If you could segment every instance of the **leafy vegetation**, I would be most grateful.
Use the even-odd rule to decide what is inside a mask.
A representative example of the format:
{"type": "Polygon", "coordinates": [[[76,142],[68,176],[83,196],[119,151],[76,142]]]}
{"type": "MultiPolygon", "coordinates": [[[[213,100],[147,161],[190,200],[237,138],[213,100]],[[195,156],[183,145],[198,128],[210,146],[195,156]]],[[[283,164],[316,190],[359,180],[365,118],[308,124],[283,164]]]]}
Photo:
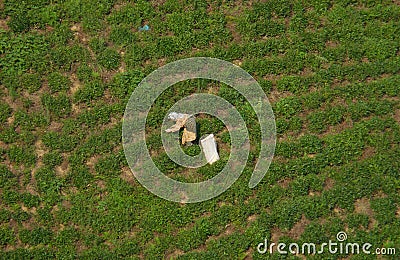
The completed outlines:
{"type": "MultiPolygon", "coordinates": [[[[335,239],[338,231],[346,231],[349,241],[369,242],[376,247],[394,247],[400,253],[400,74],[400,6],[393,1],[280,1],[199,1],[195,0],[135,1],[110,0],[64,1],[34,0],[27,1],[5,0],[0,6],[0,258],[5,259],[110,259],[119,258],[142,259],[302,259],[298,256],[260,255],[255,247],[266,238],[271,242],[307,242],[322,243],[335,239]],[[221,159],[217,163],[187,170],[170,159],[162,147],[160,127],[167,111],[178,100],[193,93],[213,93],[231,102],[243,117],[249,130],[251,150],[244,172],[231,188],[216,198],[197,204],[172,203],[157,197],[140,185],[129,170],[122,148],[121,129],[124,110],[131,93],[146,76],[162,65],[183,58],[197,56],[214,57],[230,61],[246,70],[256,79],[270,100],[276,118],[277,140],[275,156],[265,177],[257,187],[249,190],[248,183],[259,152],[260,130],[256,115],[242,95],[225,84],[205,79],[194,79],[177,83],[157,97],[147,119],[146,142],[156,166],[174,180],[190,182],[206,180],[218,174],[228,161],[230,153],[230,135],[223,123],[215,117],[201,114],[196,117],[199,135],[215,133],[221,159]],[[147,25],[149,30],[138,29],[147,25]]],[[[369,259],[367,255],[320,255],[325,259],[369,259]]],[[[191,146],[182,146],[184,153],[193,156],[202,152],[197,142],[191,146]]]]}

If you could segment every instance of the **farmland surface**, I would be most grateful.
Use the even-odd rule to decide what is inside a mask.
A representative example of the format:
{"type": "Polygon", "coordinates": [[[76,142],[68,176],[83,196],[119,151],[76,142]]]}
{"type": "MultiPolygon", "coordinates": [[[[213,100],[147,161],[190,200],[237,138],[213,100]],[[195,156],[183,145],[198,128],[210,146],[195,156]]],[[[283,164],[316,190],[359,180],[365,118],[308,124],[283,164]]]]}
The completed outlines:
{"type": "MultiPolygon", "coordinates": [[[[400,259],[400,1],[347,0],[333,1],[326,0],[214,1],[182,0],[132,1],[110,0],[0,0],[0,259],[116,259],[306,259],[300,256],[263,255],[257,252],[257,245],[266,240],[277,243],[322,243],[336,240],[337,233],[346,232],[348,242],[370,243],[376,248],[397,248],[397,254],[385,258],[400,259]],[[230,101],[245,119],[250,137],[250,154],[243,174],[226,192],[208,201],[190,204],[170,202],[156,196],[139,184],[129,168],[123,151],[121,133],[124,110],[130,96],[142,79],[161,66],[188,57],[213,57],[234,63],[252,75],[269,98],[276,119],[277,141],[274,159],[265,177],[255,188],[249,189],[248,183],[260,149],[260,129],[255,112],[240,94],[229,86],[214,81],[201,79],[179,82],[160,95],[151,109],[146,126],[146,141],[152,158],[159,169],[172,179],[188,182],[198,182],[215,176],[226,165],[230,152],[230,135],[223,123],[213,116],[199,115],[196,120],[200,136],[213,133],[217,140],[220,158],[218,162],[195,169],[179,166],[168,157],[161,143],[160,127],[167,111],[175,102],[193,93],[211,93],[230,101]]],[[[307,259],[376,259],[377,255],[353,255],[324,253],[307,259]]],[[[187,154],[195,155],[201,152],[198,144],[182,147],[187,154]]]]}

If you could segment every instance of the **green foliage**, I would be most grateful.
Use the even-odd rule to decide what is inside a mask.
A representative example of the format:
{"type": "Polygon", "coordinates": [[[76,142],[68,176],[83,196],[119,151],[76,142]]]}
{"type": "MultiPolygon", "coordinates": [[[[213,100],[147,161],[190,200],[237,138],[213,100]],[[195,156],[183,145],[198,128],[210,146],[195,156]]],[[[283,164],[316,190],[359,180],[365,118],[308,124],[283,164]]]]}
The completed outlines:
{"type": "Polygon", "coordinates": [[[347,217],[347,222],[350,228],[357,228],[361,227],[368,228],[369,222],[369,218],[368,216],[363,214],[359,214],[355,213],[356,214],[349,214],[347,217]]]}
{"type": "MultiPolygon", "coordinates": [[[[241,34],[249,38],[261,37],[265,36],[269,36],[273,37],[283,33],[285,29],[283,22],[278,19],[272,19],[272,15],[275,14],[281,17],[284,17],[288,15],[287,9],[290,13],[290,8],[288,4],[285,8],[275,8],[281,5],[281,1],[277,1],[273,3],[271,1],[266,3],[262,3],[258,2],[253,5],[252,9],[246,11],[246,13],[242,16],[238,22],[238,29],[241,34]]],[[[283,3],[283,7],[286,3],[283,3]]]]}
{"type": "Polygon", "coordinates": [[[52,64],[57,68],[58,68],[62,69],[66,71],[71,70],[71,69],[73,65],[74,64],[78,62],[86,62],[89,60],[90,54],[88,50],[81,46],[77,45],[67,46],[69,45],[65,46],[62,46],[54,48],[52,48],[50,53],[51,59],[52,64]]]}
{"type": "Polygon", "coordinates": [[[272,82],[269,80],[268,80],[260,79],[262,80],[258,80],[258,82],[263,90],[266,94],[269,94],[272,88],[272,82]]]}
{"type": "Polygon", "coordinates": [[[392,223],[395,219],[395,212],[397,208],[396,204],[392,198],[378,198],[371,201],[371,208],[374,210],[376,219],[377,219],[380,225],[384,225],[392,223]]]}
{"type": "Polygon", "coordinates": [[[52,211],[51,213],[52,207],[47,205],[44,207],[39,207],[37,210],[37,218],[40,223],[46,225],[52,225],[54,221],[53,218],[52,211]]]}
{"type": "Polygon", "coordinates": [[[328,126],[336,125],[340,123],[344,120],[344,116],[345,110],[343,107],[330,107],[323,111],[317,111],[310,114],[309,114],[308,118],[309,124],[308,128],[309,128],[311,132],[317,133],[321,133],[325,131],[326,131],[328,126]]]}
{"type": "Polygon", "coordinates": [[[81,64],[77,69],[77,76],[79,80],[86,83],[98,78],[98,74],[89,66],[86,64],[81,64]]]}
{"type": "Polygon", "coordinates": [[[34,207],[38,207],[40,202],[40,198],[37,196],[33,195],[29,193],[25,193],[21,194],[21,200],[26,207],[30,208],[34,207]]]}
{"type": "Polygon", "coordinates": [[[68,90],[71,86],[72,85],[70,80],[65,76],[58,72],[52,72],[54,73],[50,73],[47,78],[48,82],[49,90],[50,88],[51,93],[68,90]]]}
{"type": "Polygon", "coordinates": [[[13,145],[14,146],[11,146],[7,153],[10,160],[10,161],[15,163],[19,165],[23,164],[27,166],[31,166],[35,164],[36,162],[36,156],[33,148],[26,148],[13,145]]]}
{"type": "Polygon", "coordinates": [[[50,131],[46,133],[45,133],[42,138],[43,143],[48,147],[52,149],[58,149],[65,152],[70,151],[75,148],[78,143],[79,139],[77,136],[73,135],[66,134],[62,134],[55,132],[50,131]]]}
{"type": "Polygon", "coordinates": [[[111,42],[112,42],[118,45],[127,46],[128,46],[135,43],[134,42],[138,41],[138,36],[134,33],[132,31],[130,27],[126,25],[117,25],[112,27],[109,38],[111,42]]]}
{"type": "Polygon", "coordinates": [[[111,116],[115,111],[114,112],[114,107],[109,105],[107,105],[101,104],[88,111],[82,112],[84,113],[79,114],[78,119],[79,122],[88,126],[91,127],[102,124],[105,124],[109,122],[111,118],[111,116]]]}
{"type": "Polygon", "coordinates": [[[177,235],[177,247],[186,252],[198,247],[203,244],[208,237],[212,235],[216,235],[217,231],[207,219],[201,219],[195,223],[193,227],[188,230],[181,230],[177,235]]]}
{"type": "Polygon", "coordinates": [[[143,73],[139,71],[135,70],[131,71],[129,71],[122,73],[116,74],[113,79],[109,87],[110,90],[112,95],[118,98],[128,98],[133,91],[136,87],[141,81],[144,77],[143,73]]]}
{"type": "MultiPolygon", "coordinates": [[[[321,243],[334,238],[337,232],[346,230],[352,240],[368,241],[376,245],[399,247],[400,228],[397,214],[399,206],[400,130],[398,116],[400,90],[399,25],[399,8],[390,1],[288,1],[272,0],[238,4],[233,1],[165,1],[67,0],[63,1],[33,0],[28,1],[6,0],[2,6],[0,17],[3,21],[0,31],[0,141],[0,259],[85,259],[102,258],[163,259],[171,256],[180,259],[225,259],[264,258],[254,249],[277,228],[286,235],[304,218],[310,221],[298,240],[284,235],[279,242],[308,242],[321,243]],[[152,195],[130,175],[121,141],[121,121],[127,101],[142,79],[160,66],[172,61],[195,56],[214,57],[235,63],[256,79],[265,93],[271,96],[278,134],[275,157],[266,175],[258,186],[248,190],[248,182],[259,154],[260,127],[253,109],[241,94],[223,83],[205,79],[193,79],[177,83],[159,96],[150,111],[146,125],[146,142],[155,163],[167,176],[178,181],[195,182],[212,178],[222,170],[229,157],[230,136],[223,123],[209,115],[197,115],[199,134],[215,133],[221,160],[197,169],[186,169],[174,163],[163,151],[159,131],[166,112],[175,102],[194,93],[216,94],[233,104],[243,117],[249,130],[251,149],[245,170],[234,184],[217,198],[196,204],[172,203],[152,195]],[[374,216],[358,213],[356,201],[368,198],[374,216]],[[138,30],[147,24],[150,30],[138,30]]],[[[201,152],[197,143],[181,148],[190,156],[201,152]]],[[[275,253],[268,258],[281,258],[275,253]]],[[[366,256],[351,256],[360,260],[366,256]]]]}
{"type": "Polygon", "coordinates": [[[12,229],[11,229],[7,227],[0,227],[0,244],[1,246],[10,245],[14,244],[15,240],[16,240],[15,235],[12,229]]]}
{"type": "Polygon", "coordinates": [[[56,237],[55,238],[56,243],[59,245],[63,245],[72,244],[80,239],[80,235],[79,231],[71,227],[68,227],[58,232],[56,237]]]}
{"type": "Polygon", "coordinates": [[[101,38],[94,38],[90,40],[89,45],[89,46],[94,53],[98,54],[102,52],[107,49],[107,44],[105,40],[101,38]]]}
{"type": "Polygon", "coordinates": [[[4,164],[0,165],[0,188],[3,188],[9,186],[11,187],[16,184],[16,177],[4,164]]]}
{"type": "Polygon", "coordinates": [[[11,190],[7,190],[1,194],[1,197],[4,202],[5,203],[9,205],[15,204],[16,203],[20,201],[20,194],[18,192],[11,190]]]}
{"type": "Polygon", "coordinates": [[[122,158],[117,155],[112,155],[103,159],[103,158],[96,163],[95,168],[96,172],[99,174],[106,176],[113,176],[118,175],[120,174],[121,162],[122,158]]]}
{"type": "Polygon", "coordinates": [[[97,58],[99,64],[108,70],[114,70],[118,68],[120,66],[121,58],[120,54],[115,50],[110,48],[107,48],[103,50],[99,50],[100,52],[97,58]]]}
{"type": "Polygon", "coordinates": [[[16,220],[19,224],[23,223],[23,222],[28,220],[32,217],[29,214],[21,209],[19,209],[15,210],[12,214],[12,219],[16,220]]]}
{"type": "Polygon", "coordinates": [[[58,178],[53,170],[47,167],[43,167],[43,168],[38,169],[36,173],[35,174],[36,185],[38,190],[42,194],[44,199],[51,203],[56,202],[54,201],[58,200],[58,195],[63,185],[62,180],[58,178]]]}
{"type": "Polygon", "coordinates": [[[71,112],[72,106],[70,99],[67,95],[62,93],[56,96],[54,96],[46,93],[42,96],[41,100],[44,107],[54,115],[58,117],[64,117],[68,116],[71,112]]]}
{"type": "Polygon", "coordinates": [[[288,77],[283,77],[283,78],[277,81],[277,89],[280,91],[289,91],[293,93],[298,93],[306,90],[306,86],[303,85],[301,81],[300,77],[296,76],[286,76],[288,77]]]}
{"type": "Polygon", "coordinates": [[[304,153],[313,154],[315,154],[321,152],[323,148],[323,142],[317,136],[313,135],[305,135],[299,138],[299,145],[304,153]]]}
{"type": "Polygon", "coordinates": [[[37,74],[32,74],[26,73],[21,76],[21,87],[24,89],[28,90],[29,94],[30,93],[36,92],[40,88],[42,84],[40,76],[37,74]]]}
{"type": "Polygon", "coordinates": [[[299,200],[294,200],[292,201],[287,201],[277,202],[277,203],[273,210],[272,215],[274,216],[276,223],[277,226],[284,229],[288,229],[292,228],[295,223],[300,220],[301,216],[301,204],[299,200]]]}
{"type": "Polygon", "coordinates": [[[11,212],[5,209],[1,209],[0,212],[0,223],[8,223],[8,222],[12,217],[12,216],[11,212]]]}
{"type": "Polygon", "coordinates": [[[346,130],[339,134],[328,136],[324,139],[325,145],[324,150],[322,154],[322,158],[326,161],[333,165],[340,164],[347,162],[356,156],[360,155],[365,144],[365,138],[367,135],[366,129],[361,126],[350,130],[346,130]]]}
{"type": "Polygon", "coordinates": [[[288,131],[290,124],[289,126],[289,121],[283,118],[277,118],[276,121],[276,128],[277,134],[282,134],[287,131],[288,131]]]}
{"type": "Polygon", "coordinates": [[[114,10],[110,16],[108,17],[108,21],[112,24],[128,24],[136,28],[140,26],[145,19],[151,19],[155,13],[152,7],[151,3],[144,1],[138,1],[138,3],[134,5],[130,4],[124,6],[118,10],[114,10]]]}
{"type": "Polygon", "coordinates": [[[288,97],[278,101],[278,102],[274,104],[273,109],[275,114],[279,116],[289,117],[301,112],[302,111],[302,107],[301,102],[298,97],[288,97]]]}
{"type": "MultiPolygon", "coordinates": [[[[19,81],[20,74],[29,70],[36,72],[45,72],[48,68],[48,62],[46,59],[48,48],[48,44],[43,36],[35,34],[24,34],[13,37],[13,35],[4,33],[0,37],[0,53],[4,55],[0,61],[0,65],[2,68],[2,76],[13,77],[14,83],[19,81]]],[[[7,88],[12,87],[12,85],[7,84],[7,88]]]]}
{"type": "Polygon", "coordinates": [[[53,45],[66,45],[69,41],[73,39],[73,33],[68,25],[62,23],[60,24],[56,24],[54,29],[53,31],[49,33],[48,38],[49,42],[53,45]]]}
{"type": "Polygon", "coordinates": [[[90,82],[86,84],[75,93],[74,98],[74,102],[78,103],[82,102],[89,103],[93,100],[95,100],[99,98],[104,95],[103,94],[105,89],[105,87],[103,83],[98,81],[93,81],[95,82],[90,82]]]}
{"type": "Polygon", "coordinates": [[[68,175],[68,179],[73,185],[79,189],[83,189],[86,188],[93,179],[93,177],[89,171],[89,169],[88,168],[84,166],[79,166],[81,167],[73,167],[71,171],[68,175]]]}
{"type": "Polygon", "coordinates": [[[51,152],[44,154],[42,160],[45,165],[50,167],[54,167],[61,164],[63,160],[63,158],[61,154],[57,152],[53,151],[54,152],[51,152]]]}
{"type": "Polygon", "coordinates": [[[51,231],[40,227],[32,230],[29,230],[25,229],[20,231],[19,234],[19,239],[20,239],[22,243],[33,245],[46,244],[50,242],[52,238],[53,234],[51,231]]]}
{"type": "Polygon", "coordinates": [[[128,240],[129,241],[125,241],[118,245],[118,248],[116,249],[116,253],[118,257],[131,257],[140,253],[141,249],[137,242],[128,240]]]}
{"type": "Polygon", "coordinates": [[[29,29],[31,25],[31,22],[27,19],[26,18],[22,11],[15,12],[12,19],[8,24],[13,31],[16,32],[21,32],[25,31],[29,29]]]}
{"type": "Polygon", "coordinates": [[[202,135],[220,132],[221,131],[225,128],[224,124],[219,119],[211,117],[207,117],[207,118],[196,119],[196,123],[198,128],[198,131],[200,136],[202,135]]]}
{"type": "Polygon", "coordinates": [[[11,107],[7,104],[5,103],[1,103],[0,106],[0,123],[4,124],[11,115],[12,111],[11,107]]]}
{"type": "Polygon", "coordinates": [[[18,136],[17,132],[15,131],[14,127],[6,127],[0,131],[0,140],[7,144],[12,143],[13,143],[17,140],[18,136]]]}

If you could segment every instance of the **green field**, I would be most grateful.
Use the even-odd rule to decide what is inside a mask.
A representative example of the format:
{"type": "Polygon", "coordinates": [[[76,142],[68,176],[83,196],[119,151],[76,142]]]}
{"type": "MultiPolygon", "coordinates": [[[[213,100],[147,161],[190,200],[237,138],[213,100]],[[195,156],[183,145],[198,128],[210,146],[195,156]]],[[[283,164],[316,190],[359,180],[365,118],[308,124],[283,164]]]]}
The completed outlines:
{"type": "MultiPolygon", "coordinates": [[[[396,249],[396,255],[383,255],[382,259],[400,259],[400,1],[346,0],[337,1],[321,0],[207,1],[191,0],[126,1],[116,0],[3,0],[0,6],[0,259],[114,259],[118,258],[147,259],[381,259],[376,254],[348,254],[343,253],[300,256],[258,253],[256,248],[264,239],[276,243],[322,243],[336,240],[336,234],[342,231],[348,235],[346,242],[370,243],[375,248],[396,249]],[[175,102],[193,93],[213,93],[231,102],[245,119],[250,136],[251,150],[245,169],[239,179],[223,194],[205,202],[189,204],[170,202],[152,194],[135,179],[126,162],[121,139],[122,120],[129,97],[140,81],[160,66],[188,57],[214,57],[234,63],[250,73],[259,83],[268,97],[276,117],[277,141],[274,159],[265,177],[255,188],[249,189],[248,183],[260,149],[260,128],[254,111],[238,92],[221,83],[203,79],[183,81],[172,86],[157,99],[147,119],[146,141],[153,159],[160,170],[173,179],[188,182],[206,180],[217,174],[227,162],[230,152],[230,135],[223,123],[213,116],[200,115],[197,120],[200,135],[215,133],[221,159],[214,164],[195,169],[186,169],[170,160],[162,146],[160,128],[166,112],[175,102]],[[139,30],[147,24],[150,30],[139,30]]],[[[201,148],[197,144],[183,148],[188,155],[197,155],[201,148]]]]}

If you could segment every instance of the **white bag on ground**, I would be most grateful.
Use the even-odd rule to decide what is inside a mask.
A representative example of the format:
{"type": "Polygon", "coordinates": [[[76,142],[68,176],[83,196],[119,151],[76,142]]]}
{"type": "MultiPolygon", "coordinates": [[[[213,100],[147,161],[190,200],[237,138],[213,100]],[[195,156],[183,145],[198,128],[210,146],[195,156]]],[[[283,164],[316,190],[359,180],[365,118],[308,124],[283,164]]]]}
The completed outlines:
{"type": "Polygon", "coordinates": [[[168,118],[176,122],[175,125],[171,126],[170,128],[165,130],[167,132],[176,132],[180,130],[182,128],[184,128],[182,138],[182,144],[189,143],[197,139],[196,130],[196,124],[194,116],[187,114],[173,112],[168,115],[168,118]]]}
{"type": "Polygon", "coordinates": [[[219,156],[217,150],[217,144],[216,142],[213,134],[211,134],[206,137],[200,140],[200,144],[202,148],[205,155],[206,159],[209,164],[213,164],[215,162],[219,160],[219,156]]]}

